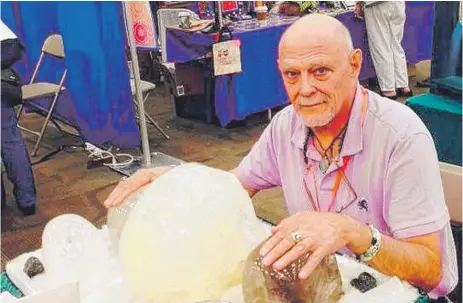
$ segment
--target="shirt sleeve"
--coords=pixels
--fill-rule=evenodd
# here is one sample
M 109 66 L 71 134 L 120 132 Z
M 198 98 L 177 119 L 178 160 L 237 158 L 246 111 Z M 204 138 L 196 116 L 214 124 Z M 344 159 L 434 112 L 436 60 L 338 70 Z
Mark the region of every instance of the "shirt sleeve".
M 437 155 L 433 141 L 429 134 L 423 132 L 401 139 L 393 151 L 390 159 L 385 178 L 384 217 L 394 238 L 406 238 L 420 236 L 442 230 L 450 219 L 445 202 Z
M 235 172 L 239 180 L 244 184 L 253 189 L 259 190 L 266 189 L 278 186 L 281 186 L 281 182 L 277 160 L 275 132 L 277 128 L 277 123 L 279 115 L 277 115 L 266 128 L 256 143 L 255 143 L 250 151 L 243 159 L 236 169 Z
M 385 179 L 385 205 L 384 214 L 392 235 L 396 238 L 407 238 L 421 236 L 435 232 L 439 232 L 442 259 L 441 263 L 443 276 L 438 286 L 430 292 L 430 297 L 438 297 L 446 294 L 454 288 L 458 279 L 455 248 L 449 225 L 450 218 L 445 201 L 438 159 L 433 140 L 428 133 L 419 133 L 400 141 L 391 156 Z

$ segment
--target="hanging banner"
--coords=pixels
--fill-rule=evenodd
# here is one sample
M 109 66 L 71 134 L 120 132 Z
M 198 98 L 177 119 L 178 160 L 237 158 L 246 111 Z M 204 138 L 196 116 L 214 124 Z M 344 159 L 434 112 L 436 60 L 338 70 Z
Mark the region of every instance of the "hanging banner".
M 129 8 L 133 25 L 133 30 L 135 41 L 136 47 L 139 47 L 156 49 L 158 48 L 156 35 L 155 33 L 154 22 L 149 2 L 147 1 L 129 1 Z

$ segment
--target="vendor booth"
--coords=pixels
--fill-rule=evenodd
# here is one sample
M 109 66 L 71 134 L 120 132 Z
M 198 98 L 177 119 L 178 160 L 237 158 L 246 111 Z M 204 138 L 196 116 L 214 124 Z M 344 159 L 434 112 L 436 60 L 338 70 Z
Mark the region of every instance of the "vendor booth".
M 135 147 L 140 145 L 140 137 L 136 122 L 129 79 L 129 74 L 125 52 L 128 46 L 120 4 L 113 2 L 98 3 L 94 2 L 76 3 L 52 2 L 44 4 L 30 3 L 4 2 L 2 8 L 2 20 L 18 33 L 26 46 L 27 56 L 18 68 L 25 81 L 30 79 L 43 42 L 50 33 L 59 32 L 63 37 L 66 54 L 65 65 L 69 69 L 65 85 L 67 89 L 57 104 L 56 115 L 75 127 L 83 139 L 96 145 Z M 177 63 L 180 71 L 175 76 L 179 82 L 188 77 L 191 72 L 196 78 L 191 85 L 190 95 L 197 95 L 202 102 L 207 102 L 209 123 L 214 115 L 223 127 L 235 120 L 241 120 L 252 114 L 287 104 L 287 99 L 276 64 L 278 42 L 281 35 L 295 18 L 271 17 L 266 26 L 258 26 L 253 20 L 234 22 L 229 27 L 234 38 L 240 41 L 242 73 L 213 77 L 211 71 L 212 63 L 206 59 L 204 64 L 191 63 L 200 58 L 209 57 L 215 37 L 214 33 L 184 31 L 167 27 L 158 30 L 165 31 L 165 45 L 161 45 L 166 62 Z M 432 27 L 434 10 L 434 2 L 407 2 L 407 16 L 403 44 L 409 65 L 431 58 Z M 336 12 L 336 16 L 351 32 L 355 47 L 361 48 L 365 56 L 360 78 L 364 80 L 376 76 L 369 53 L 364 21 L 354 17 L 353 10 L 348 10 Z M 45 66 L 38 79 L 57 81 L 56 66 Z M 190 66 L 185 73 L 180 72 L 185 61 Z M 41 18 L 41 14 L 47 14 L 53 22 Z M 183 94 L 174 87 L 176 98 Z M 202 82 L 197 76 L 207 79 Z
M 436 4 L 436 9 L 434 31 L 434 38 L 432 50 L 431 73 L 431 86 L 430 93 L 416 96 L 407 100 L 407 104 L 419 115 L 432 134 L 435 141 L 438 154 L 440 161 L 460 166 L 462 165 L 462 132 L 461 128 L 462 114 L 462 31 L 461 16 L 459 17 L 459 3 L 444 2 Z
M 295 19 L 286 17 L 271 17 L 267 25 L 259 26 L 249 21 L 238 21 L 231 24 L 233 38 L 241 41 L 241 60 L 243 72 L 215 78 L 215 89 L 210 100 L 221 125 L 225 126 L 233 120 L 241 120 L 252 114 L 274 108 L 274 107 L 287 104 L 287 99 L 277 66 L 277 46 L 281 35 L 285 30 Z M 406 2 L 406 20 L 404 38 L 402 43 L 409 64 L 414 64 L 431 58 L 432 29 L 434 10 L 434 2 Z M 210 53 L 215 37 L 213 33 L 191 32 L 166 27 L 166 43 L 165 47 L 167 62 L 180 63 L 187 62 L 205 57 Z M 374 67 L 369 53 L 368 44 L 364 20 L 359 19 L 354 17 L 354 12 L 350 9 L 330 13 L 343 23 L 350 31 L 353 39 L 354 47 L 361 49 L 364 55 L 364 59 L 360 77 L 360 81 L 375 77 Z
M 65 57 L 63 64 L 52 59 L 45 59 L 37 76 L 37 81 L 59 82 L 64 66 L 68 71 L 64 86 L 67 90 L 60 96 L 53 115 L 76 128 L 83 141 L 99 145 L 130 147 L 140 146 L 140 136 L 135 117 L 126 56 L 128 44 L 121 2 L 14 2 L 2 1 L 1 18 L 18 36 L 26 47 L 25 58 L 16 66 L 24 83 L 29 83 L 45 40 L 50 34 L 60 34 L 63 40 Z M 49 107 L 48 100 L 38 101 L 45 108 Z
M 61 131 L 60 122 L 73 127 L 83 143 L 82 147 L 93 154 L 96 146 L 104 148 L 120 147 L 127 148 L 142 147 L 143 159 L 138 159 L 126 154 L 120 154 L 130 159 L 122 164 L 130 164 L 133 169 L 143 165 L 151 165 L 151 159 L 147 131 L 147 124 L 153 125 L 167 140 L 169 136 L 144 109 L 144 104 L 151 92 L 156 88 L 155 84 L 145 81 L 141 81 L 136 47 L 147 49 L 157 49 L 157 41 L 149 3 L 97 2 L 61 2 L 35 3 L 3 2 L 2 7 L 2 20 L 14 31 L 25 46 L 25 57 L 16 67 L 21 76 L 24 106 L 27 111 L 32 111 L 46 117 L 40 132 L 22 127 L 38 137 L 31 155 L 36 157 L 41 139 L 46 136 L 47 125 L 50 121 Z M 53 93 L 52 101 L 46 90 L 55 87 L 59 89 Z M 112 154 L 112 166 L 121 167 Z M 28 99 L 26 88 L 33 92 Z M 59 147 L 55 153 L 64 147 Z M 20 116 L 23 111 L 21 105 Z

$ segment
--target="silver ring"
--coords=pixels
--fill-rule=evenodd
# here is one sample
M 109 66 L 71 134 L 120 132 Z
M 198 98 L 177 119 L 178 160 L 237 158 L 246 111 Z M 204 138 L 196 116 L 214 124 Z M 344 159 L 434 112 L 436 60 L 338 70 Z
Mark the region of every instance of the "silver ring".
M 127 178 L 127 176 L 124 176 L 120 178 L 120 182 L 125 181 Z
M 295 244 L 299 243 L 302 239 L 302 237 L 299 232 L 295 231 L 290 234 L 290 237 L 291 239 L 294 243 Z

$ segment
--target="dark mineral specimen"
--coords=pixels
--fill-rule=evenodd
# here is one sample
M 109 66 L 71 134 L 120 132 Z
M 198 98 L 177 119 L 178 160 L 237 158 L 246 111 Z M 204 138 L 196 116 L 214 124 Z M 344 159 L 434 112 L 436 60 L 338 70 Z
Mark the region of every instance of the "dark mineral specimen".
M 375 278 L 370 274 L 366 272 L 362 272 L 358 277 L 351 280 L 350 284 L 357 289 L 363 293 L 364 293 L 376 287 L 377 286 L 377 282 Z
M 32 256 L 26 261 L 23 271 L 27 274 L 29 278 L 31 278 L 45 271 L 44 267 L 41 261 L 36 257 Z
M 271 302 L 286 303 L 333 303 L 338 302 L 342 294 L 342 283 L 335 256 L 331 255 L 325 258 L 305 281 L 298 278 L 298 272 L 306 262 L 310 255 L 305 255 L 291 264 L 285 269 L 281 271 L 277 271 L 270 267 L 266 267 L 261 263 L 262 259 L 258 253 L 263 243 L 262 243 L 248 256 L 243 273 L 243 290 L 244 298 L 246 303 L 267 303 Z

